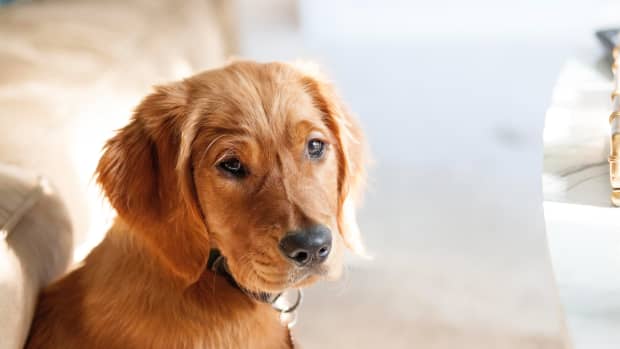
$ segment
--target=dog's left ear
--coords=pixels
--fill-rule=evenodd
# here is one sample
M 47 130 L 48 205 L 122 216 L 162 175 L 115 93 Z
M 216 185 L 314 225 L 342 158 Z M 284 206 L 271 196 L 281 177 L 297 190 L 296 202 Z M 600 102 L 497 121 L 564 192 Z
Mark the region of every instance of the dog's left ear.
M 139 236 L 168 269 L 182 280 L 185 285 L 193 283 L 200 277 L 206 265 L 210 248 L 204 217 L 199 205 L 194 184 L 190 150 L 195 128 L 188 124 L 190 117 L 187 105 L 188 88 L 183 81 L 169 85 L 157 87 L 154 93 L 146 97 L 136 109 L 130 123 L 107 142 L 97 168 L 97 179 L 110 202 L 124 222 L 130 226 L 131 233 Z
M 323 78 L 316 68 L 306 69 L 307 65 L 300 69 L 298 64 L 297 69 L 303 73 L 303 83 L 307 91 L 313 98 L 315 104 L 323 114 L 325 123 L 337 139 L 338 143 L 336 149 L 338 155 L 339 165 L 338 172 L 339 202 L 338 225 L 341 233 L 347 246 L 353 251 L 361 255 L 366 255 L 356 217 L 356 205 L 360 201 L 366 178 L 366 158 L 367 146 L 360 126 L 356 118 L 351 114 L 335 91 L 334 87 Z

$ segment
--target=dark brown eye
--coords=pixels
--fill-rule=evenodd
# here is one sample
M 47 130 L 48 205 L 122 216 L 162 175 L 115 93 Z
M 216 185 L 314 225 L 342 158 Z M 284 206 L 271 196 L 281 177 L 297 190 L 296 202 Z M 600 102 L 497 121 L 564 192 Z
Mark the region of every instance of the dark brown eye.
M 238 158 L 229 158 L 218 163 L 217 167 L 222 171 L 228 175 L 232 176 L 236 178 L 241 178 L 246 177 L 248 173 L 245 167 Z
M 314 160 L 317 160 L 322 158 L 325 152 L 326 147 L 324 142 L 318 139 L 313 139 L 308 142 L 307 147 L 307 152 L 309 157 Z

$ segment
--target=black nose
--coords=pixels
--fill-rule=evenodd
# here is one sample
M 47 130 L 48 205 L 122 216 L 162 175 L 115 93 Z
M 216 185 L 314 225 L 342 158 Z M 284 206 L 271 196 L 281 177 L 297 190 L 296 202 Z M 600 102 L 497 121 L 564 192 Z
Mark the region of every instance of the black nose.
M 299 266 L 305 266 L 311 264 L 318 264 L 324 262 L 327 258 L 331 250 L 332 240 L 331 231 L 326 227 L 322 225 L 315 225 L 305 229 L 293 231 L 288 233 L 280 240 L 279 245 L 280 249 L 285 256 Z

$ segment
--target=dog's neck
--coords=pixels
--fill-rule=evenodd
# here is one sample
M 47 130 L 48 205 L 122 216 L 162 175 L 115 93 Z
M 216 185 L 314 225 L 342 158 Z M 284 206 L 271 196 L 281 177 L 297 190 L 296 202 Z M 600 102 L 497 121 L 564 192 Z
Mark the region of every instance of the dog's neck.
M 271 305 L 274 309 L 274 310 L 279 312 L 282 323 L 290 327 L 294 326 L 297 316 L 296 311 L 302 300 L 303 295 L 300 289 L 295 289 L 296 293 L 296 297 L 290 304 L 283 306 L 277 303 L 285 292 L 276 293 L 260 292 L 249 290 L 238 283 L 230 272 L 225 258 L 218 249 L 212 249 L 210 253 L 207 266 L 207 270 L 223 277 L 228 281 L 230 285 L 237 289 L 251 299 L 263 303 Z

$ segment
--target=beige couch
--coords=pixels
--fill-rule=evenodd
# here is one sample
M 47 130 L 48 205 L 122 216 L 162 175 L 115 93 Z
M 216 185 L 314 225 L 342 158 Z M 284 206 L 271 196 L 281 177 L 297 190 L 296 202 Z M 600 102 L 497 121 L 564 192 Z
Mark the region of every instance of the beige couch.
M 13 166 L 0 164 L 0 348 L 20 348 L 26 336 L 36 299 L 36 291 L 65 270 L 69 264 L 71 258 L 72 236 L 71 224 L 64 206 L 57 194 L 43 178 Z
M 71 260 L 80 260 L 105 233 L 113 213 L 93 183 L 92 176 L 103 142 L 119 127 L 125 123 L 132 109 L 154 84 L 182 78 L 194 72 L 221 64 L 234 46 L 234 38 L 227 1 L 208 0 L 164 1 L 136 0 L 59 0 L 24 2 L 0 8 L 0 141 L 0 189 L 0 208 L 6 209 L 6 216 L 0 215 L 0 228 L 9 217 L 17 217 L 4 247 L 0 247 L 0 349 L 20 348 L 25 339 L 38 289 L 60 274 Z M 26 202 L 29 194 L 41 190 L 42 194 L 34 204 L 14 215 L 20 202 Z M 57 188 L 57 193 L 39 189 L 38 175 L 43 176 Z

